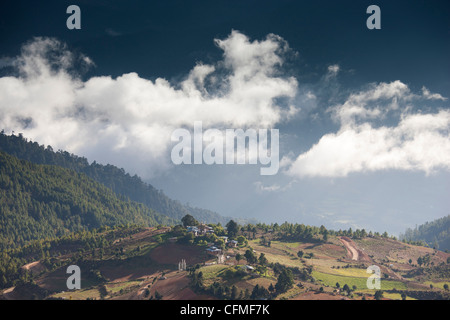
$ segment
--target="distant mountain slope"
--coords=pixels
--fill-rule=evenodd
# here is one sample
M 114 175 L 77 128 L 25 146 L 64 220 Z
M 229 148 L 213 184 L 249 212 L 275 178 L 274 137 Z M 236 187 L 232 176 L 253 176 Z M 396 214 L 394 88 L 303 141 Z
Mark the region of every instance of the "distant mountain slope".
M 23 244 L 30 240 L 56 237 L 71 232 L 108 226 L 134 224 L 149 226 L 154 226 L 160 224 L 174 224 L 173 220 L 163 215 L 157 213 L 143 205 L 124 198 L 120 200 L 117 195 L 109 189 L 83 174 L 67 169 L 56 166 L 44 165 L 38 165 L 17 158 L 0 151 L 0 248 L 2 249 Z
M 435 249 L 446 250 L 450 250 L 450 215 L 446 215 L 448 216 L 420 225 L 414 229 L 407 229 L 404 234 L 400 235 L 400 240 L 415 241 L 423 241 L 427 243 L 430 247 L 434 247 L 437 242 L 438 248 Z
M 34 163 L 56 165 L 77 171 L 85 174 L 89 177 L 101 183 L 115 192 L 125 196 L 134 201 L 140 202 L 152 209 L 173 219 L 179 220 L 188 213 L 194 216 L 197 220 L 209 223 L 226 223 L 232 218 L 223 217 L 216 213 L 208 210 L 190 207 L 168 197 L 163 192 L 144 182 L 137 175 L 131 176 L 122 169 L 112 165 L 102 165 L 94 162 L 90 164 L 86 158 L 77 156 L 61 150 L 54 152 L 51 146 L 45 147 L 35 142 L 28 141 L 20 133 L 18 136 L 12 135 L 7 135 L 2 132 L 0 135 L 0 150 L 17 157 Z

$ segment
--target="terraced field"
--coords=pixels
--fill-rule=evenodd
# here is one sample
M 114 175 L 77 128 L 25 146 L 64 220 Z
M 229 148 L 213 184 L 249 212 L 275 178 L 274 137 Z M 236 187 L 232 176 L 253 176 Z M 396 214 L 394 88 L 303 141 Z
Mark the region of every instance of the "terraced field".
M 356 292 L 373 293 L 377 290 L 371 290 L 367 288 L 367 277 L 345 276 L 335 274 L 331 274 L 315 271 L 313 271 L 312 276 L 318 281 L 325 285 L 335 287 L 338 282 L 342 288 L 346 284 L 351 288 L 356 285 Z M 405 283 L 397 281 L 385 280 L 381 279 L 381 290 L 390 290 L 397 289 L 399 290 L 404 289 L 408 289 Z
M 355 261 L 342 241 L 342 237 L 334 236 L 325 242 L 316 239 L 310 242 L 288 242 L 272 239 L 270 246 L 261 244 L 261 238 L 250 240 L 248 244 L 235 248 L 226 248 L 224 254 L 229 257 L 220 265 L 214 256 L 206 254 L 205 247 L 187 242 L 171 242 L 169 234 L 164 234 L 165 230 L 147 229 L 117 240 L 104 250 L 105 254 L 102 258 L 87 250 L 80 261 L 82 269 L 82 290 L 67 291 L 65 265 L 47 273 L 41 261 L 34 261 L 23 268 L 31 270 L 35 266 L 40 266 L 40 273 L 36 275 L 36 290 L 46 290 L 50 298 L 79 300 L 92 299 L 122 299 L 145 300 L 158 298 L 165 299 L 184 299 L 191 300 L 224 298 L 235 287 L 239 295 L 251 293 L 257 285 L 266 289 L 276 287 L 281 267 L 290 269 L 293 275 L 293 285 L 284 292 L 272 292 L 271 298 L 297 300 L 331 300 L 373 298 L 377 289 L 367 289 L 367 279 L 371 274 L 366 272 L 368 266 L 375 265 L 381 268 L 381 288 L 385 299 L 400 300 L 405 293 L 408 299 L 432 299 L 449 297 L 443 285 L 450 283 L 450 268 L 447 262 L 450 254 L 428 248 L 409 245 L 391 239 L 375 238 L 353 239 L 347 241 L 359 255 Z M 243 254 L 252 247 L 257 257 L 264 252 L 268 264 L 253 263 L 253 272 L 242 267 L 250 263 L 243 257 L 238 261 L 234 258 L 237 253 Z M 16 299 L 24 296 L 25 288 L 12 288 L 5 289 L 0 297 L 4 299 Z M 193 279 L 189 274 L 202 272 L 201 290 L 193 285 Z M 188 269 L 179 271 L 177 263 L 185 258 Z M 420 267 L 416 264 L 419 257 L 427 257 L 428 264 Z M 337 290 L 337 282 L 341 290 L 346 284 L 352 291 L 349 295 Z M 218 285 L 223 291 L 218 297 L 213 285 Z M 71 253 L 62 255 L 64 261 L 71 258 Z M 296 256 L 299 251 L 303 252 L 303 258 Z

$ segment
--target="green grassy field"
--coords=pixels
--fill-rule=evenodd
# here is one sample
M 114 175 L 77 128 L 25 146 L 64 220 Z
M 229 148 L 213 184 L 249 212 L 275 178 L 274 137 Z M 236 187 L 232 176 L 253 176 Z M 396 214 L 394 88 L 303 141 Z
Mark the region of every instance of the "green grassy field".
M 446 284 L 450 286 L 450 281 L 435 281 L 437 282 L 431 281 L 427 281 L 425 282 L 424 283 L 424 284 L 429 285 L 433 285 L 433 287 L 441 289 L 444 289 L 444 285 Z
M 276 246 L 287 247 L 291 249 L 294 249 L 299 247 L 304 243 L 298 242 L 288 242 L 272 241 L 271 244 Z
M 223 271 L 229 268 L 229 266 L 221 265 L 212 265 L 210 266 L 205 266 L 200 268 L 199 271 L 201 271 L 203 274 L 203 278 L 206 280 L 217 278 Z
M 284 293 L 280 294 L 277 298 L 279 300 L 289 299 L 293 298 L 297 296 L 303 292 L 305 291 L 296 286 L 294 286 L 294 287 L 290 289 Z
M 387 292 L 383 293 L 383 297 L 394 300 L 402 300 L 401 294 L 399 293 L 385 293 Z M 407 296 L 406 299 L 407 300 L 418 300 Z
M 120 292 L 121 290 L 125 290 L 134 287 L 138 287 L 141 281 L 125 281 L 127 282 L 114 283 L 110 283 L 106 285 L 107 290 L 113 294 Z
M 205 248 L 193 245 L 168 243 L 169 234 L 161 234 L 162 241 L 157 241 L 147 233 L 138 233 L 137 236 L 126 236 L 109 247 L 105 247 L 102 260 L 97 253 L 93 263 L 89 262 L 92 258 L 91 251 L 87 252 L 84 269 L 91 271 L 82 273 L 82 290 L 67 291 L 65 267 L 61 267 L 42 276 L 35 282 L 53 292 L 60 291 L 51 297 L 75 300 L 125 298 L 138 298 L 141 285 L 151 282 L 153 278 L 167 271 L 173 271 L 180 256 L 185 254 L 193 259 L 188 266 L 202 265 L 204 261 L 215 261 L 214 257 L 206 257 Z M 337 282 L 343 288 L 346 284 L 352 289 L 356 287 L 354 294 L 346 298 L 359 299 L 365 294 L 371 296 L 378 290 L 367 288 L 367 279 L 372 275 L 366 272 L 368 261 L 353 261 L 346 258 L 346 250 L 338 237 L 331 237 L 327 243 L 285 242 L 273 239 L 270 246 L 260 245 L 261 238 L 249 240 L 248 246 L 230 249 L 223 253 L 232 257 L 239 252 L 242 256 L 249 247 L 253 248 L 257 257 L 263 252 L 269 263 L 278 263 L 287 267 L 296 267 L 305 272 L 312 268 L 313 283 L 302 276 L 295 276 L 295 285 L 286 292 L 276 297 L 276 299 L 297 299 L 310 298 L 325 299 L 329 298 L 338 299 L 343 297 L 333 294 Z M 208 289 L 215 281 L 225 288 L 237 287 L 239 293 L 252 290 L 257 285 L 267 288 L 271 285 L 275 286 L 278 274 L 274 274 L 274 269 L 269 265 L 265 274 L 257 274 L 258 263 L 254 263 L 255 271 L 246 273 L 241 267 L 249 263 L 242 257 L 236 265 L 216 264 L 208 266 L 201 266 L 196 272 L 202 272 L 204 289 Z M 442 264 L 441 273 L 431 274 L 424 277 L 405 278 L 409 281 L 380 279 L 384 297 L 388 299 L 401 300 L 401 294 L 392 289 L 411 291 L 412 296 L 419 299 L 423 296 L 440 298 L 443 293 L 445 284 L 450 282 L 443 278 L 447 256 L 441 253 L 432 256 L 436 265 Z M 372 256 L 369 262 L 387 266 L 394 258 L 406 260 L 426 254 L 430 249 L 418 247 L 410 247 L 392 240 L 380 239 L 354 240 L 361 245 L 361 249 Z M 180 282 L 180 290 L 186 287 L 188 278 Z M 427 291 L 425 295 L 413 295 L 414 291 Z M 304 252 L 303 258 L 296 257 L 299 250 Z M 407 262 L 406 271 L 415 269 Z M 226 263 L 235 264 L 236 260 L 232 258 Z M 174 289 L 178 285 L 167 281 Z M 393 267 L 400 270 L 401 264 Z M 68 261 L 69 255 L 62 257 Z M 396 272 L 401 276 L 407 273 Z M 430 291 L 430 284 L 434 289 Z
M 285 246 L 281 243 L 276 241 L 272 242 L 271 247 L 263 246 L 259 244 L 259 240 L 253 240 L 248 243 L 252 246 L 259 256 L 260 253 L 264 253 L 266 257 L 270 263 L 279 263 L 291 267 L 303 267 L 303 265 L 299 258 L 296 255 L 290 248 Z M 295 243 L 295 247 L 299 245 L 299 243 Z M 289 256 L 286 252 L 293 254 Z M 293 242 L 289 244 L 294 244 Z
M 366 278 L 370 276 L 372 274 L 368 274 L 366 271 L 366 269 L 354 268 L 342 268 L 338 269 L 336 268 L 334 269 L 330 269 L 329 272 L 334 274 L 343 276 L 350 277 Z
M 367 288 L 367 281 L 368 277 L 354 277 L 331 274 L 316 271 L 312 271 L 312 276 L 318 281 L 326 285 L 334 287 L 336 286 L 336 283 L 339 283 L 341 288 L 346 284 L 351 288 L 355 285 L 357 287 L 356 292 L 366 292 L 368 293 L 377 291 L 374 289 L 372 290 Z M 398 281 L 394 281 L 386 280 L 381 279 L 381 290 L 403 289 L 407 289 L 407 286 L 403 283 Z
M 89 298 L 94 299 L 100 299 L 100 293 L 98 289 L 96 288 L 92 288 L 90 289 L 85 289 L 74 291 L 64 292 L 58 293 L 52 296 L 52 297 L 57 298 L 61 298 L 69 300 L 85 300 Z

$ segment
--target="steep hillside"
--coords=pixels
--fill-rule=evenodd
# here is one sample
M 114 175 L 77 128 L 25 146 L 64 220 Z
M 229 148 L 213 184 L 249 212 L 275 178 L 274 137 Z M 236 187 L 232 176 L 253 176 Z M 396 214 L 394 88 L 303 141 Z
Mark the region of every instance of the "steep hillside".
M 183 204 L 166 196 L 163 192 L 144 182 L 136 175 L 132 176 L 116 166 L 99 164 L 94 161 L 90 165 L 86 158 L 77 156 L 61 150 L 54 152 L 51 146 L 44 147 L 36 142 L 27 141 L 20 133 L 18 136 L 12 135 L 8 136 L 2 132 L 0 135 L 0 150 L 12 155 L 20 159 L 26 160 L 38 164 L 56 165 L 73 170 L 77 172 L 83 173 L 119 194 L 127 197 L 134 201 L 143 203 L 148 207 L 171 218 L 178 220 L 187 214 L 190 214 L 200 221 L 204 221 L 210 223 L 220 223 L 224 224 L 231 219 L 227 217 L 223 217 L 216 213 L 211 211 L 199 208 L 194 208 Z
M 150 209 L 143 205 L 124 198 L 120 200 L 114 192 L 83 174 L 67 169 L 56 166 L 38 165 L 19 159 L 0 151 L 0 248 L 6 248 L 20 245 L 30 240 L 61 236 L 69 232 L 108 226 L 132 224 L 147 226 L 154 226 L 160 224 L 174 224 L 173 220 Z
M 430 222 L 428 222 L 413 229 L 407 229 L 404 234 L 400 235 L 400 239 L 408 241 L 416 241 L 414 242 L 422 241 L 426 243 L 431 247 L 436 247 L 436 249 L 445 250 L 450 250 L 450 215 Z
M 256 225 L 238 226 L 237 234 L 230 234 L 218 225 L 210 225 L 215 232 L 195 235 L 182 226 L 150 228 L 128 227 L 104 228 L 100 230 L 86 231 L 51 240 L 37 241 L 24 247 L 0 252 L 0 299 L 55 299 L 186 300 L 208 299 L 233 300 L 355 300 L 390 299 L 449 300 L 450 254 L 429 248 L 403 243 L 392 238 L 377 235 L 363 236 L 304 225 L 285 225 Z M 81 289 L 68 291 L 66 268 L 74 263 L 81 268 Z M 374 268 L 379 268 L 379 287 L 370 286 Z M 217 257 L 208 247 L 207 242 L 223 251 Z M 238 239 L 236 243 L 225 244 L 223 235 Z

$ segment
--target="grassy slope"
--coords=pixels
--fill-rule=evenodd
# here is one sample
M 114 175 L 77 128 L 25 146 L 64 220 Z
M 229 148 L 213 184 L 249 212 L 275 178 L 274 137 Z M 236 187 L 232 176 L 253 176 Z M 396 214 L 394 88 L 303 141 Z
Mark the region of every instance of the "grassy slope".
M 100 286 L 104 284 L 108 294 L 105 298 L 142 298 L 142 293 L 147 287 L 152 295 L 157 290 L 170 298 L 177 298 L 177 291 L 186 293 L 187 289 L 191 294 L 185 272 L 178 272 L 176 263 L 180 252 L 187 248 L 191 254 L 199 253 L 196 261 L 215 261 L 203 254 L 203 248 L 176 244 L 160 244 L 156 242 L 150 230 L 115 243 L 115 247 L 124 246 L 125 256 L 119 258 L 113 254 L 116 250 L 106 251 L 105 258 L 96 266 L 107 279 L 106 282 L 98 283 L 86 281 L 83 289 L 77 292 L 56 292 L 52 296 L 76 299 L 100 298 Z M 287 243 L 273 240 L 271 247 L 259 245 L 258 239 L 248 242 L 258 255 L 263 252 L 270 262 L 277 262 L 299 267 L 313 266 L 312 276 L 316 279 L 315 283 L 296 280 L 293 288 L 276 298 L 297 299 L 303 295 L 312 298 L 340 298 L 332 295 L 337 281 L 341 288 L 346 284 L 351 288 L 356 285 L 354 299 L 361 299 L 360 294 L 373 295 L 376 290 L 369 290 L 366 286 L 368 274 L 365 269 L 367 264 L 349 260 L 338 261 L 345 250 L 337 238 L 331 237 L 328 244 L 316 244 L 297 242 Z M 224 272 L 228 269 L 236 270 L 236 261 L 232 258 L 226 262 L 234 265 L 220 265 L 202 266 L 198 271 L 203 271 L 204 281 L 207 285 L 217 282 L 230 286 L 236 285 L 238 292 L 248 289 L 250 293 L 256 284 L 268 288 L 270 284 L 275 285 L 277 279 L 270 267 L 265 276 L 253 276 L 249 274 L 234 278 L 227 278 Z M 400 254 L 413 256 L 430 253 L 428 248 L 405 245 L 397 241 L 382 239 L 365 239 L 357 241 L 369 255 L 374 257 L 373 263 L 385 267 L 382 259 Z M 450 282 L 448 278 L 444 279 L 434 278 L 430 274 L 430 280 L 422 281 L 413 277 L 403 280 L 381 279 L 381 288 L 384 292 L 384 297 L 390 299 L 401 299 L 400 293 L 391 290 L 424 291 L 432 282 L 435 292 L 442 291 L 443 285 Z M 315 254 L 313 259 L 301 259 L 295 256 L 298 250 Z M 237 252 L 244 253 L 247 247 L 229 249 L 228 255 L 234 256 Z M 125 253 L 134 251 L 139 245 L 142 249 L 139 255 L 127 257 Z M 52 279 L 47 277 L 47 282 L 65 280 L 56 276 Z M 447 255 L 435 255 L 435 261 L 445 259 Z M 324 290 L 324 294 L 310 294 L 318 291 L 322 286 Z M 164 271 L 170 280 L 160 279 Z M 162 264 L 155 261 L 156 258 L 166 262 Z M 241 266 L 247 263 L 242 259 L 239 264 Z M 334 251 L 330 250 L 334 245 L 338 249 Z M 40 279 L 46 279 L 43 274 Z M 179 282 L 181 287 L 176 289 Z M 164 250 L 170 246 L 171 250 Z

